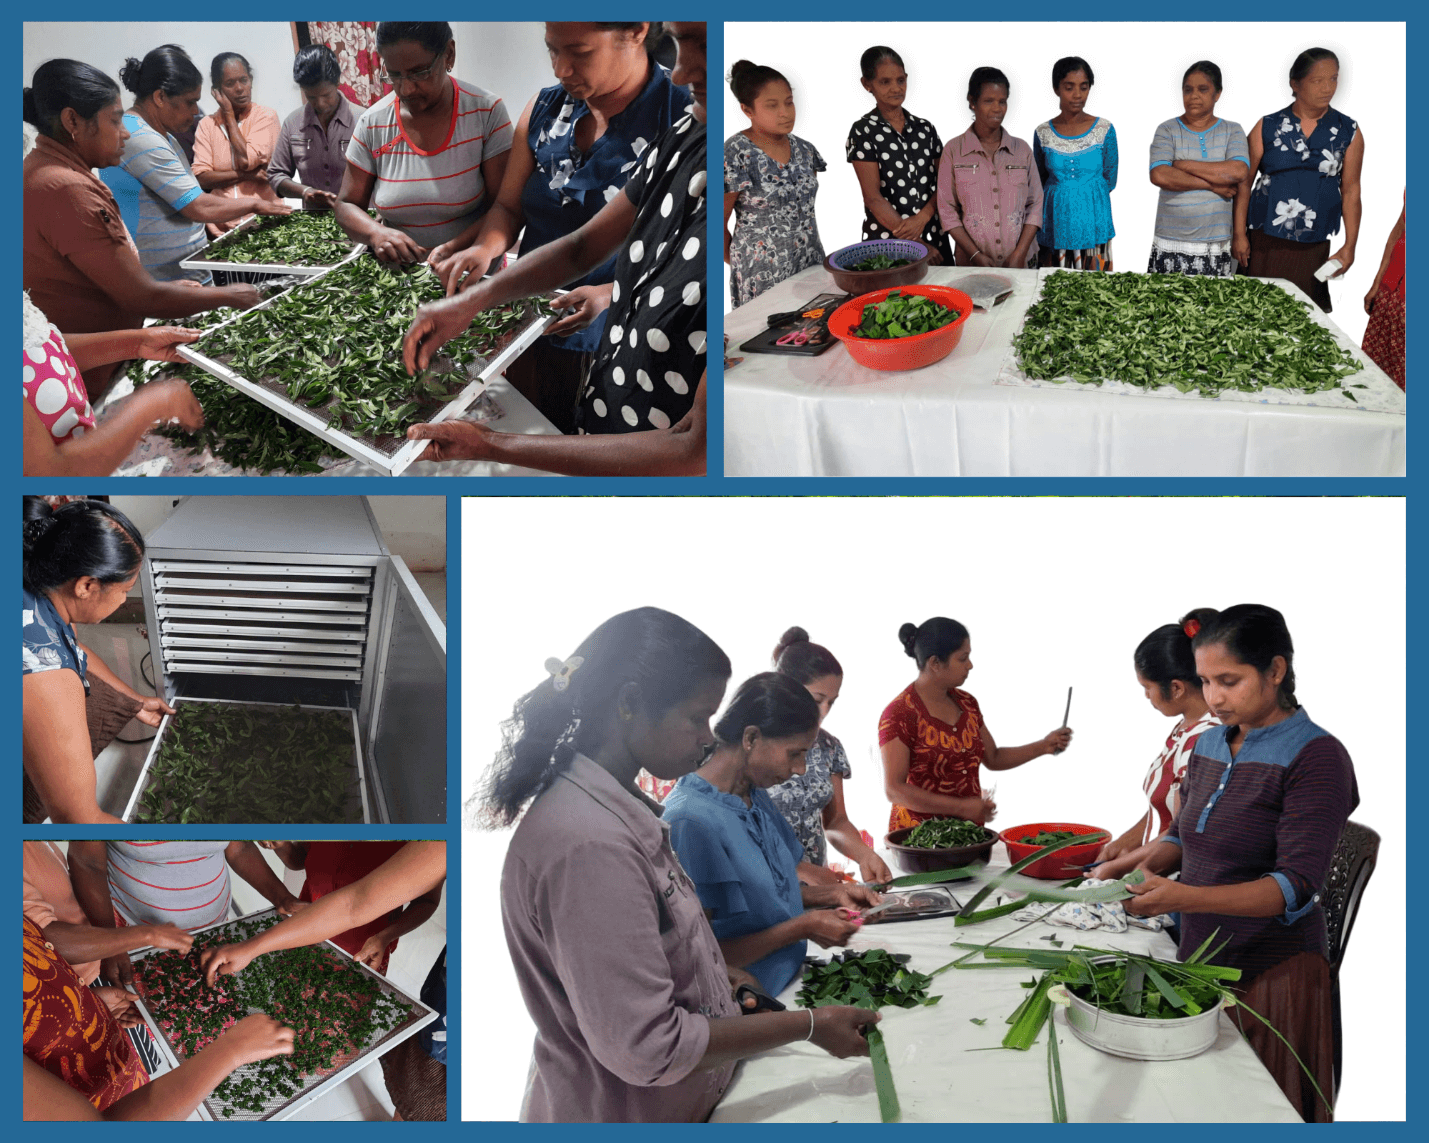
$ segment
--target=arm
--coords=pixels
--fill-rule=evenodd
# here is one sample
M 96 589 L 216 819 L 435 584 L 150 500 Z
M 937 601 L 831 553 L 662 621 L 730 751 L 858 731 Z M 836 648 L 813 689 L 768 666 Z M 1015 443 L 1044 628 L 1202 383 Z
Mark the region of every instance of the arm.
M 57 442 L 28 401 L 24 401 L 23 474 L 27 476 L 109 476 L 129 455 L 137 443 L 157 424 L 177 419 L 186 430 L 194 431 L 203 425 L 202 410 L 187 383 L 174 377 L 149 383 L 121 403 L 99 424 L 81 437 Z
M 1364 302 L 1366 312 L 1371 313 L 1384 276 L 1392 258 L 1393 252 L 1405 230 L 1405 208 L 1402 208 L 1401 215 L 1392 229 L 1386 242 L 1382 258 Z
M 88 670 L 123 695 L 139 703 L 142 707 L 134 717 L 147 725 L 158 727 L 162 720 L 162 715 L 176 713 L 160 696 L 144 696 L 135 691 L 120 679 L 94 651 L 79 643 L 88 656 Z
M 881 749 L 884 771 L 884 789 L 889 801 L 919 813 L 956 817 L 982 824 L 985 818 L 985 806 L 980 797 L 958 797 L 931 792 L 908 782 L 911 753 L 904 741 L 896 739 L 882 744 Z
M 195 132 L 192 174 L 204 191 L 220 190 L 235 184 L 243 177 L 237 165 L 233 160 L 231 146 L 225 137 L 220 123 L 226 124 L 232 117 L 231 109 L 226 98 L 219 93 L 219 120 L 207 116 L 201 120 Z M 229 112 L 224 119 L 225 108 Z
M 1130 854 L 1140 848 L 1151 811 L 1149 807 L 1136 824 L 1114 840 L 1108 841 L 1099 852 L 1096 861 L 1102 862 Z
M 187 953 L 192 945 L 193 937 L 175 925 L 143 925 L 103 928 L 88 924 L 71 924 L 55 920 L 43 928 L 44 937 L 67 963 L 74 964 L 108 960 L 135 950 L 152 946 Z
M 1234 247 L 1239 251 L 1243 250 L 1245 255 L 1243 259 L 1238 251 L 1236 257 L 1243 266 L 1249 263 L 1249 250 L 1247 229 L 1248 217 L 1249 193 L 1237 195 L 1234 206 L 1232 231 Z M 1263 120 L 1258 119 L 1247 136 L 1249 174 L 1246 179 L 1247 187 L 1251 187 L 1263 157 L 1262 126 Z
M 90 748 L 83 684 L 73 670 L 61 669 L 23 676 L 22 729 L 24 766 L 55 824 L 122 824 L 120 819 L 101 810 L 97 802 L 97 779 Z
M 433 916 L 440 903 L 443 887 L 439 884 L 409 903 L 399 916 L 377 933 L 367 939 L 356 955 L 356 959 L 375 969 L 388 946 L 419 927 Z
M 434 460 L 471 459 L 518 465 L 565 475 L 643 476 L 702 476 L 706 470 L 706 380 L 702 373 L 689 414 L 667 429 L 652 429 L 633 433 L 574 436 L 500 433 L 469 421 L 451 421 L 413 426 L 408 432 L 409 439 L 427 439 L 437 443 L 429 446 L 422 458 Z
M 108 850 L 105 841 L 77 840 L 69 844 L 68 859 L 72 887 L 77 901 L 90 923 L 99 931 L 117 929 L 108 880 Z M 134 981 L 133 968 L 125 949 L 102 960 L 101 973 L 109 980 L 125 988 L 132 988 Z
M 190 220 L 203 223 L 231 221 L 250 214 L 273 215 L 285 215 L 291 213 L 292 208 L 285 203 L 249 196 L 231 198 L 206 192 L 179 209 L 180 213 Z
M 1027 196 L 1024 203 L 1025 221 L 1018 243 L 1003 265 L 1013 268 L 1021 268 L 1027 265 L 1030 253 L 1043 219 L 1043 207 L 1044 195 L 1041 182 L 1034 164 L 1030 163 L 1028 171 L 1028 187 Z
M 730 264 L 730 252 L 732 237 L 732 229 L 730 222 L 739 196 L 738 192 L 724 194 L 724 213 L 723 217 L 724 231 L 724 263 Z
M 1244 181 L 1247 171 L 1247 165 L 1237 159 L 1208 162 L 1193 160 L 1177 159 L 1172 162 L 1172 169 L 1193 175 L 1205 183 L 1215 186 L 1235 186 Z M 1179 187 L 1170 189 L 1188 189 Z
M 884 197 L 879 188 L 879 168 L 876 162 L 859 160 L 852 163 L 860 188 L 864 206 L 880 225 L 889 231 L 894 238 L 916 239 L 921 231 L 913 219 L 903 219 L 896 210 Z
M 798 941 L 813 938 L 813 922 L 819 913 L 811 911 L 789 919 L 764 930 L 739 937 L 719 940 L 721 952 L 727 964 L 733 967 L 742 967 L 756 962 L 776 951 Z M 856 927 L 851 924 L 847 924 L 851 931 Z
M 1114 126 L 1109 126 L 1103 150 L 1103 174 L 1108 184 L 1108 192 L 1116 190 L 1119 169 L 1119 150 Z M 1045 187 L 1045 177 L 1043 181 Z
M 161 282 L 153 278 L 139 261 L 137 253 L 127 244 L 104 246 L 91 246 L 70 256 L 74 265 L 126 312 L 161 318 L 180 318 L 223 306 L 247 308 L 257 304 L 262 298 L 254 287 L 246 284 L 217 287 L 197 287 L 176 282 Z
M 1198 175 L 1173 165 L 1163 165 L 1151 168 L 1149 175 L 1150 181 L 1159 188 L 1170 191 L 1207 190 L 1216 191 L 1220 185 Z
M 1345 240 L 1341 248 L 1330 257 L 1341 261 L 1341 269 L 1335 274 L 1336 278 L 1343 277 L 1354 262 L 1362 215 L 1361 176 L 1364 148 L 1363 133 L 1358 130 L 1347 151 L 1341 173 L 1342 187 L 1342 210 L 1345 228 Z
M 268 900 L 281 914 L 292 915 L 294 904 L 299 904 L 273 872 L 253 841 L 233 841 L 228 844 L 225 855 L 228 864 L 233 871 Z
M 997 771 L 1013 769 L 1043 755 L 1057 753 L 1065 749 L 1071 740 L 1072 732 L 1069 728 L 1060 728 L 1048 734 L 1041 740 L 1021 746 L 1002 748 L 997 747 L 985 723 L 982 732 L 985 744 L 984 764 L 991 770 Z
M 893 879 L 891 873 L 881 858 L 864 842 L 857 828 L 848 817 L 843 794 L 843 777 L 836 773 L 831 776 L 833 788 L 833 796 L 823 811 L 823 824 L 825 835 L 831 844 L 841 853 L 858 863 L 863 880 L 872 883 L 884 883 Z
M 427 256 L 427 250 L 404 232 L 383 224 L 367 213 L 375 186 L 375 176 L 357 166 L 349 159 L 334 210 L 339 226 L 355 241 L 368 245 L 380 260 L 404 263 L 419 261 Z M 354 133 L 349 148 L 365 148 L 363 144 Z
M 304 871 L 309 842 L 299 841 L 260 841 L 256 843 L 260 848 L 266 848 L 274 851 L 286 868 L 295 871 Z

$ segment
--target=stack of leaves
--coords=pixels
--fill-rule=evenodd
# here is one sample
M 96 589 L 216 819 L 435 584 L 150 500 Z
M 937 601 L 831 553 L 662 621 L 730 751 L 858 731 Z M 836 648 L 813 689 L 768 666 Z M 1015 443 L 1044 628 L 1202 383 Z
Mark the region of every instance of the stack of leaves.
M 246 705 L 234 703 L 181 703 L 169 721 L 135 818 L 140 823 L 344 823 L 361 821 L 351 715 L 346 711 Z
M 262 216 L 252 228 L 205 251 L 201 257 L 205 260 L 243 264 L 255 263 L 290 266 L 319 266 L 335 264 L 352 251 L 354 244 L 338 224 L 332 212 L 296 211 L 288 216 Z
M 901 267 L 909 264 L 910 259 L 895 259 L 885 254 L 876 254 L 853 265 L 843 268 L 849 271 L 858 272 L 878 271 Z
M 1041 297 L 1027 312 L 1024 327 L 1013 340 L 1021 371 L 1031 379 L 1099 384 L 1111 379 L 1149 390 L 1169 385 L 1212 398 L 1224 391 L 1256 392 L 1268 387 L 1314 392 L 1337 389 L 1355 400 L 1341 381 L 1364 368 L 1351 352 L 1337 345 L 1330 332 L 1307 317 L 1308 306 L 1277 286 L 1248 277 L 1225 279 L 1173 274 L 1077 273 L 1053 272 L 1044 280 Z
M 220 1105 L 223 1118 L 232 1118 L 235 1112 L 263 1113 L 270 1103 L 294 1096 L 375 1044 L 411 1016 L 412 1007 L 391 995 L 369 974 L 322 945 L 283 950 L 258 957 L 236 976 L 222 976 L 212 988 L 205 983 L 199 957 L 205 949 L 248 939 L 278 922 L 277 916 L 234 921 L 196 934 L 191 952 L 161 951 L 143 958 L 134 965 L 140 994 L 178 1056 L 189 1059 L 227 1029 L 254 1011 L 267 1013 L 295 1030 L 294 1052 L 240 1067 L 217 1087 L 210 1099 Z
M 878 304 L 865 305 L 860 322 L 851 332 L 853 336 L 869 339 L 894 339 L 913 336 L 938 329 L 958 319 L 960 312 L 944 306 L 925 295 L 917 294 L 906 295 L 896 289 Z
M 907 968 L 900 959 L 881 948 L 857 952 L 847 951 L 833 956 L 828 965 L 812 964 L 806 968 L 797 1002 L 801 1007 L 814 1008 L 830 1005 L 852 1005 L 872 1009 L 893 1006 L 907 1009 L 936 1004 L 942 996 L 928 996 L 928 989 L 933 977 Z
M 983 826 L 957 818 L 934 818 L 920 822 L 901 844 L 915 848 L 948 849 L 977 845 L 989 841 L 989 832 Z
M 1041 846 L 1048 845 L 1065 839 L 1080 836 L 1074 831 L 1043 831 L 1033 835 L 1027 835 L 1019 839 L 1019 843 Z

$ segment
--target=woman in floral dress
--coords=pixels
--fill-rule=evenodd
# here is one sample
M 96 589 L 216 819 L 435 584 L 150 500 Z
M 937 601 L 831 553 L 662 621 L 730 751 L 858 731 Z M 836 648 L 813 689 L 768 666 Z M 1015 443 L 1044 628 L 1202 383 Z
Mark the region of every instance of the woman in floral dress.
M 812 144 L 792 134 L 796 113 L 791 87 L 785 77 L 773 68 L 741 60 L 733 64 L 729 83 L 751 125 L 727 139 L 724 152 L 725 261 L 731 266 L 731 291 L 737 307 L 804 269 L 821 264 L 825 256 L 818 234 L 814 205 L 818 187 L 817 173 L 826 170 L 826 162 Z M 728 227 L 731 213 L 736 217 L 732 235 Z
M 1361 219 L 1361 170 L 1365 146 L 1357 122 L 1331 106 L 1338 82 L 1339 60 L 1328 48 L 1310 48 L 1298 55 L 1288 74 L 1294 99 L 1289 106 L 1256 122 L 1249 133 L 1249 165 L 1258 178 L 1246 202 L 1238 199 L 1235 211 L 1235 257 L 1246 272 L 1255 276 L 1287 279 L 1304 291 L 1325 313 L 1332 311 L 1328 283 L 1313 276 L 1331 258 L 1340 264 L 1333 277 L 1342 277 L 1354 262 Z M 1345 235 L 1342 246 L 1331 255 L 1330 238 L 1338 232 L 1343 219 Z

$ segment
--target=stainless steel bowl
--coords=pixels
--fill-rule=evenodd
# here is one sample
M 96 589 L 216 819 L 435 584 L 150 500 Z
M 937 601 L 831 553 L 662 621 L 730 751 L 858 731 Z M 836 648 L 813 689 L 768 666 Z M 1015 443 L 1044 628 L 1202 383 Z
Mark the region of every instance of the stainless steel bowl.
M 1078 1039 L 1103 1052 L 1125 1058 L 1150 1061 L 1183 1059 L 1195 1056 L 1209 1049 L 1218 1038 L 1220 1012 L 1224 1004 L 1223 1000 L 1212 1008 L 1194 1016 L 1170 1019 L 1153 1019 L 1107 1013 L 1068 990 L 1070 1004 L 1066 1010 L 1067 1022 Z M 1099 958 L 1092 963 L 1104 963 L 1115 958 Z

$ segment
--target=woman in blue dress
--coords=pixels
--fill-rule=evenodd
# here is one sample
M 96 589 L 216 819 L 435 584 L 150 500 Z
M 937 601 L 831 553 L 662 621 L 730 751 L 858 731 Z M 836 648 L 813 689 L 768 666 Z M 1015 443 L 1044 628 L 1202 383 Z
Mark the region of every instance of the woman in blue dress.
M 1116 132 L 1110 121 L 1088 114 L 1084 109 L 1094 82 L 1094 71 L 1084 59 L 1071 55 L 1053 64 L 1052 85 L 1061 105 L 1058 116 L 1040 125 L 1034 133 L 1033 151 L 1044 193 L 1042 226 L 1038 233 L 1039 265 L 1073 269 L 1111 271 L 1111 239 L 1115 236 L 1109 195 L 1117 183 L 1118 157 Z
M 545 40 L 558 83 L 541 90 L 527 105 L 515 128 L 515 141 L 500 190 L 473 242 L 463 249 L 449 243 L 433 251 L 430 260 L 450 295 L 479 281 L 519 239 L 523 255 L 575 231 L 591 219 L 625 186 L 650 144 L 686 113 L 691 97 L 650 54 L 663 32 L 659 23 L 563 23 L 546 23 Z M 555 305 L 570 312 L 509 367 L 506 378 L 564 433 L 575 432 L 575 409 L 581 381 L 601 343 L 617 260 L 614 256 L 580 280 Z
M 1337 89 L 1339 58 L 1327 48 L 1310 48 L 1296 58 L 1288 74 L 1294 99 L 1288 107 L 1256 121 L 1248 135 L 1250 168 L 1257 178 L 1247 201 L 1236 201 L 1233 246 L 1237 261 L 1251 276 L 1285 278 L 1303 290 L 1325 313 L 1332 311 L 1328 283 L 1315 278 L 1315 272 L 1331 258 L 1340 264 L 1332 277 L 1342 277 L 1353 264 L 1361 219 L 1361 171 L 1364 150 L 1363 137 L 1356 121 L 1330 105 Z M 1344 221 L 1344 244 L 1331 256 L 1330 241 Z
M 733 305 L 742 305 L 771 287 L 809 267 L 820 265 L 826 257 L 819 238 L 815 208 L 819 174 L 827 164 L 814 145 L 792 134 L 797 110 L 788 80 L 774 68 L 739 59 L 731 68 L 730 87 L 750 125 L 724 142 L 724 181 L 725 261 L 730 265 Z M 732 235 L 729 228 L 731 213 L 735 219 Z
M 802 885 L 797 874 L 804 847 L 769 797 L 767 789 L 805 770 L 805 753 L 814 742 L 820 719 L 819 706 L 805 687 L 773 671 L 755 676 L 743 683 L 714 727 L 714 754 L 696 771 L 682 776 L 666 800 L 662 817 L 669 827 L 671 845 L 695 886 L 728 966 L 745 968 L 775 997 L 799 977 L 808 940 L 825 947 L 845 944 L 858 930 L 858 920 L 847 911 L 878 903 L 878 895 L 860 885 Z

